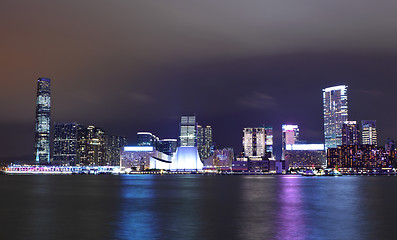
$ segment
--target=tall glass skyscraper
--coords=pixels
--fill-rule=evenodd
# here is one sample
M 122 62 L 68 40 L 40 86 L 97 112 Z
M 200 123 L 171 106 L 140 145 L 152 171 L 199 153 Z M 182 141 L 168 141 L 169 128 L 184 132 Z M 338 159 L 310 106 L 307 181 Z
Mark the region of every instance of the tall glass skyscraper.
M 196 116 L 183 116 L 181 117 L 180 130 L 180 146 L 183 147 L 187 146 L 190 147 L 196 147 L 197 145 L 197 135 L 196 131 L 197 127 Z
M 325 145 L 325 149 L 332 148 L 336 148 L 337 146 L 342 144 L 342 131 L 343 123 L 348 120 L 348 112 L 347 89 L 347 85 L 341 85 L 323 89 L 323 97 L 324 119 L 324 127 Z
M 200 158 L 203 161 L 208 158 L 212 155 L 212 145 L 213 147 L 212 140 L 212 130 L 211 126 L 202 127 L 201 125 L 197 125 L 197 146 Z
M 50 108 L 51 104 L 50 103 L 51 92 L 50 87 L 50 78 L 39 78 L 37 88 L 36 114 L 35 135 L 35 158 L 36 164 L 45 164 L 50 162 Z

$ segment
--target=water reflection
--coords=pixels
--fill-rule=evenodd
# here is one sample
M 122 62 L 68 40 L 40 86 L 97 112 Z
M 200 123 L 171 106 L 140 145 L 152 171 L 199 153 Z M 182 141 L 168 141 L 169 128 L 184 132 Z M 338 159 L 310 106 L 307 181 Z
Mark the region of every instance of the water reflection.
M 397 194 L 392 190 L 397 183 L 397 177 L 317 177 L 271 176 L 212 176 L 190 175 L 165 176 L 143 175 L 141 176 L 0 176 L 1 181 L 0 188 L 1 193 L 0 204 L 2 234 L 0 239 L 170 239 L 326 239 L 394 239 L 394 221 L 397 214 Z
M 277 220 L 275 223 L 277 230 L 277 239 L 283 239 L 287 240 L 294 239 L 298 240 L 303 239 L 307 239 L 303 209 L 301 182 L 302 178 L 295 176 L 290 176 L 286 177 L 279 178 L 279 186 L 280 190 L 278 196 L 279 211 L 277 213 Z
M 126 239 L 140 239 L 157 238 L 156 226 L 157 226 L 155 213 L 153 208 L 154 202 L 153 183 L 154 185 L 153 175 L 147 176 L 126 176 L 122 178 L 122 184 L 120 193 L 121 195 L 121 202 L 119 208 L 120 210 L 119 215 L 120 219 L 117 224 L 118 228 L 115 233 L 115 238 Z

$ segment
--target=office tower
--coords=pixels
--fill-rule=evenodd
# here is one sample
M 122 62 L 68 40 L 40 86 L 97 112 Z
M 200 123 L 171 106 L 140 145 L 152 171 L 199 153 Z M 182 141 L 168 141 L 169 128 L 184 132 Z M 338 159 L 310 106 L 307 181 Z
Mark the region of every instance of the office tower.
M 299 139 L 299 130 L 298 125 L 282 125 L 282 159 L 285 159 L 285 154 L 284 154 L 286 147 L 286 145 L 290 145 L 298 143 Z
M 196 147 L 197 145 L 196 127 L 197 128 L 196 116 L 183 116 L 181 117 L 180 130 L 180 146 L 183 147 Z
M 243 139 L 244 157 L 258 156 L 267 156 L 272 157 L 273 151 L 273 140 L 272 127 L 258 127 L 256 128 L 244 128 L 243 133 L 244 134 Z
M 342 132 L 342 145 L 359 145 L 360 143 L 360 131 L 356 121 L 347 121 L 343 123 Z
M 201 160 L 203 161 L 211 156 L 213 143 L 212 145 L 212 130 L 211 126 L 201 127 L 203 126 L 197 125 L 197 147 L 199 154 Z
M 138 132 L 137 135 L 137 145 L 140 146 L 151 146 L 156 147 L 156 144 L 159 139 L 156 136 L 149 132 Z
M 271 127 L 265 127 L 265 132 L 266 136 L 265 143 L 265 149 L 267 153 L 270 153 L 270 159 L 271 157 L 273 161 L 274 160 L 273 149 L 273 128 Z
M 177 139 L 161 139 L 163 140 L 159 140 L 157 144 L 156 149 L 160 152 L 164 153 L 168 155 L 172 155 L 175 153 L 178 146 L 178 144 Z
M 363 120 L 361 121 L 362 133 L 362 144 L 373 145 L 377 146 L 377 137 L 376 124 L 376 120 Z
M 89 128 L 83 128 L 79 131 L 78 136 L 78 150 L 77 154 L 78 160 L 80 165 L 87 166 L 101 166 L 106 165 L 106 137 L 105 133 L 102 129 L 92 126 L 87 127 Z
M 110 135 L 112 136 L 106 136 L 106 159 L 105 164 L 108 165 L 112 166 L 116 166 L 120 165 L 120 156 L 121 152 L 126 144 L 127 146 L 126 137 L 116 136 Z
M 82 127 L 79 123 L 74 122 L 72 123 L 55 123 L 54 130 L 53 158 L 54 164 L 59 165 L 69 165 L 74 166 L 77 162 L 77 146 L 78 134 Z
M 50 78 L 39 78 L 37 84 L 37 90 L 36 113 L 35 136 L 35 158 L 36 164 L 43 164 L 50 163 L 50 113 L 51 99 Z
M 347 85 L 341 85 L 323 89 L 323 97 L 324 119 L 324 127 L 325 145 L 325 149 L 334 148 L 342 144 L 342 129 L 343 123 L 348 120 L 348 112 L 347 89 Z

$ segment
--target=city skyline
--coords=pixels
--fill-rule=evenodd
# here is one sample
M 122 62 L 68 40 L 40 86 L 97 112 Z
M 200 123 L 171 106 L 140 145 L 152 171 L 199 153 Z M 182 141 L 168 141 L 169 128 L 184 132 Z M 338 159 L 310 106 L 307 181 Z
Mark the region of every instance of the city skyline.
M 383 1 L 361 1 L 359 9 L 355 1 L 312 2 L 308 0 L 289 1 L 284 3 L 277 1 L 233 3 L 206 0 L 195 3 L 175 0 L 171 3 L 129 2 L 118 2 L 103 4 L 88 1 L 86 5 L 45 0 L 36 2 L 22 0 L 19 4 L 5 2 L 0 10 L 3 25 L 0 43 L 2 68 L 0 74 L 3 84 L 0 94 L 0 105 L 3 111 L 0 127 L 0 139 L 1 161 L 29 160 L 34 151 L 35 81 L 39 77 L 52 78 L 52 103 L 51 122 L 77 122 L 87 125 L 99 126 L 115 135 L 124 135 L 132 140 L 137 132 L 150 130 L 159 136 L 178 139 L 178 117 L 188 114 L 196 114 L 198 121 L 211 125 L 213 129 L 213 140 L 219 148 L 233 147 L 236 153 L 241 152 L 241 129 L 248 126 L 273 126 L 275 155 L 281 155 L 281 124 L 296 123 L 302 130 L 302 138 L 310 142 L 323 142 L 323 133 L 321 89 L 342 84 L 349 86 L 349 118 L 353 120 L 376 119 L 378 144 L 382 146 L 388 137 L 396 139 L 397 131 L 393 123 L 397 121 L 397 114 L 392 110 L 397 99 L 393 91 L 396 86 L 397 65 L 397 25 L 394 21 L 394 3 Z

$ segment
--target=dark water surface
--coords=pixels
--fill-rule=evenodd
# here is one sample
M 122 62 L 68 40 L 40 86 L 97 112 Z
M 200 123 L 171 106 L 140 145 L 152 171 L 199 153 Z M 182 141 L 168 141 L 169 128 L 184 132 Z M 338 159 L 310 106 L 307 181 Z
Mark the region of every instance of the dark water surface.
M 96 176 L 86 175 L 58 176 L 10 176 L 0 175 L 0 239 L 241 239 L 396 239 L 397 225 L 397 177 L 377 176 L 309 177 L 289 176 L 223 176 L 177 175 Z

